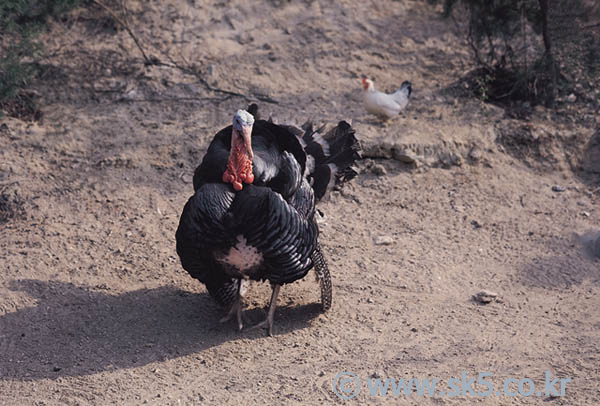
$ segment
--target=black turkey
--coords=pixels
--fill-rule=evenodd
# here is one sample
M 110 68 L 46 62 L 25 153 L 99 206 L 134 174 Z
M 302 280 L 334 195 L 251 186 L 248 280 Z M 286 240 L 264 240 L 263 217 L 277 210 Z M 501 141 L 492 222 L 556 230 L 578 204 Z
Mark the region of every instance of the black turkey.
M 322 305 L 324 312 L 331 307 L 331 282 L 326 263 L 318 243 L 319 232 L 315 217 L 315 204 L 333 188 L 353 178 L 357 173 L 350 167 L 360 157 L 358 144 L 351 126 L 343 121 L 327 132 L 324 127 L 314 130 L 312 124 L 305 124 L 302 129 L 291 126 L 277 125 L 269 121 L 254 119 L 258 109 L 253 103 L 247 111 L 241 109 L 234 115 L 233 124 L 216 133 L 201 164 L 195 171 L 193 181 L 195 193 L 185 205 L 176 234 L 177 250 L 182 266 L 193 277 L 204 283 L 211 296 L 221 305 L 229 307 L 229 313 L 220 321 L 225 322 L 235 315 L 240 331 L 243 326 L 242 318 L 243 298 L 246 280 L 269 280 L 273 290 L 267 318 L 255 327 L 266 327 L 271 336 L 277 297 L 281 285 L 301 279 L 314 267 L 321 286 Z

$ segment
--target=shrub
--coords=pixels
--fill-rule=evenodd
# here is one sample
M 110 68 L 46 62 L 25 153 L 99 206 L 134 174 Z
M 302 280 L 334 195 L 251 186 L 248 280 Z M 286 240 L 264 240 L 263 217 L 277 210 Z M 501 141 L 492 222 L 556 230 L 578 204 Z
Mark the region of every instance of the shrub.
M 31 99 L 22 93 L 22 89 L 26 88 L 36 73 L 34 61 L 41 49 L 40 45 L 35 42 L 35 35 L 44 28 L 49 17 L 57 17 L 86 1 L 84 0 L 3 0 L 0 4 L 0 108 L 12 112 L 15 106 L 25 106 L 31 109 Z
M 553 105 L 559 90 L 569 86 L 569 78 L 560 71 L 570 72 L 574 64 L 592 70 L 597 66 L 600 53 L 597 48 L 598 36 L 589 36 L 584 23 L 588 17 L 590 8 L 584 0 L 443 0 L 444 16 L 454 18 L 460 27 L 464 28 L 467 41 L 472 51 L 473 59 L 478 68 L 471 76 L 475 93 L 485 101 L 508 102 L 515 100 L 527 100 L 534 104 L 542 102 L 549 106 Z M 581 46 L 576 56 L 573 51 L 581 43 L 590 46 Z

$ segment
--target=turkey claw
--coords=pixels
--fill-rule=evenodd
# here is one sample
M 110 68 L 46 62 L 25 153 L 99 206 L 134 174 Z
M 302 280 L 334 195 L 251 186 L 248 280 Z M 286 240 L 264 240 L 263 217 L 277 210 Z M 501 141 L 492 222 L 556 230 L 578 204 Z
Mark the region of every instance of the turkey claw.
M 247 329 L 249 331 L 255 330 L 261 328 L 267 328 L 267 333 L 269 337 L 273 336 L 272 332 L 273 320 L 268 318 L 261 322 Z
M 243 306 L 241 300 L 236 300 L 232 305 L 227 315 L 220 319 L 220 323 L 225 323 L 232 319 L 235 315 L 237 322 L 238 326 L 238 330 L 241 331 L 243 327 L 244 318 L 242 310 Z

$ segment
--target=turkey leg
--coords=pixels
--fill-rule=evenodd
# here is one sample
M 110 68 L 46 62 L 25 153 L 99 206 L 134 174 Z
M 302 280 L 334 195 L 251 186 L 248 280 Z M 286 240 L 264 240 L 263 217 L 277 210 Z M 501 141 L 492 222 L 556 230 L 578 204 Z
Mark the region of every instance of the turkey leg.
M 272 336 L 272 330 L 274 315 L 276 307 L 277 296 L 278 296 L 281 285 L 275 284 L 273 288 L 270 304 L 267 316 L 265 320 L 250 328 L 249 331 L 254 329 L 267 327 L 269 337 Z
M 238 329 L 241 331 L 243 327 L 243 316 L 242 312 L 243 308 L 243 296 L 242 298 L 243 281 L 239 279 L 238 285 L 238 289 L 237 296 L 226 316 L 220 319 L 220 323 L 224 323 L 230 320 L 235 314 L 237 321 L 238 325 Z

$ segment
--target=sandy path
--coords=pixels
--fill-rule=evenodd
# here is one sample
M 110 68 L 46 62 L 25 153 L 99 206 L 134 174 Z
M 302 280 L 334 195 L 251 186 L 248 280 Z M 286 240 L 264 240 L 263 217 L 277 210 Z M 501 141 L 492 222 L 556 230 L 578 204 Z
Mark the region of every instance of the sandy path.
M 472 101 L 456 100 L 444 89 L 467 69 L 458 58 L 467 52 L 432 8 L 415 1 L 329 2 L 263 2 L 261 7 L 235 2 L 237 8 L 201 1 L 172 0 L 160 2 L 127 2 L 135 28 L 151 54 L 194 64 L 213 86 L 276 99 L 280 104 L 260 104 L 277 121 L 352 119 L 363 145 L 410 148 L 419 157 L 417 168 L 391 159 L 377 159 L 387 173 L 376 176 L 369 161 L 361 163 L 357 180 L 320 207 L 327 217 L 321 236 L 334 281 L 334 304 L 331 312 L 319 315 L 318 286 L 312 277 L 282 289 L 273 339 L 217 323 L 222 313 L 201 287 L 180 268 L 174 247 L 174 234 L 183 205 L 191 193 L 191 175 L 211 138 L 246 101 L 209 93 L 191 76 L 169 67 L 143 67 L 134 44 L 124 31 L 107 29 L 98 13 L 79 11 L 70 30 L 57 25 L 46 43 L 60 51 L 40 88 L 44 120 L 34 125 L 7 118 L 0 133 L 0 181 L 23 200 L 25 215 L 0 226 L 0 404 L 17 404 L 367 404 L 463 405 L 481 402 L 491 405 L 542 404 L 599 405 L 600 351 L 600 260 L 587 257 L 573 235 L 600 229 L 598 181 L 572 174 L 558 137 L 537 155 L 527 149 L 520 155 L 497 142 L 504 131 L 526 125 L 545 134 L 590 138 L 595 129 L 587 123 L 560 124 L 547 121 L 545 111 L 537 111 L 528 124 L 506 118 L 501 110 Z M 564 398 L 517 397 L 370 397 L 364 385 L 370 377 L 459 379 L 463 370 L 471 377 L 488 371 L 495 386 L 512 377 L 543 385 L 545 370 L 555 377 L 571 378 Z M 405 115 L 383 128 L 365 114 L 360 104 L 359 78 L 365 72 L 387 91 L 408 77 L 414 84 L 415 96 Z M 332 391 L 333 378 L 341 371 L 354 371 L 364 386 L 355 400 L 343 402 Z M 258 321 L 268 300 L 268 285 L 255 285 L 248 301 L 249 317 Z M 484 288 L 498 293 L 498 300 L 484 306 L 470 299 Z M 564 186 L 565 192 L 553 192 L 552 185 Z M 468 158 L 476 146 L 477 160 Z

